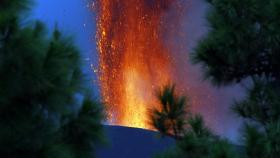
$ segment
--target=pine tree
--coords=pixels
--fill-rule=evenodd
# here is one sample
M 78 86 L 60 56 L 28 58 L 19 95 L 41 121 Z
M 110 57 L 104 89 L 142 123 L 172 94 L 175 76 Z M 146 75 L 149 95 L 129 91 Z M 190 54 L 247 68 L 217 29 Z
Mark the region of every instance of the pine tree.
M 280 33 L 279 28 L 280 24 L 279 20 L 280 16 L 279 12 L 280 4 L 279 0 L 270 0 L 266 1 L 258 0 L 209 0 L 211 5 L 211 10 L 208 17 L 210 31 L 207 36 L 199 44 L 192 58 L 195 63 L 201 63 L 204 67 L 205 77 L 210 79 L 214 83 L 220 85 L 233 83 L 237 83 L 246 78 L 251 78 L 254 80 L 258 78 L 264 78 L 269 81 L 274 81 L 279 83 L 280 75 L 279 66 L 280 68 L 279 61 L 280 57 L 279 53 L 280 47 L 279 43 L 280 39 Z
M 206 126 L 202 116 L 198 115 L 193 115 L 188 109 L 190 105 L 187 98 L 183 96 L 178 96 L 175 91 L 175 86 L 166 86 L 158 92 L 158 99 L 160 103 L 160 108 L 153 110 L 151 114 L 152 126 L 156 129 L 163 135 L 171 136 L 176 139 L 177 142 L 176 147 L 168 151 L 163 154 L 158 155 L 158 157 L 163 158 L 236 158 L 236 154 L 234 154 L 231 144 L 227 141 L 220 138 L 213 134 Z
M 160 105 L 160 108 L 153 109 L 151 113 L 151 125 L 160 132 L 164 135 L 174 136 L 174 138 L 179 139 L 184 135 L 185 130 L 186 122 L 185 122 L 187 114 L 188 103 L 188 99 L 185 97 L 181 97 L 176 95 L 175 92 L 175 87 L 176 86 L 172 85 L 173 86 L 167 85 L 157 92 L 157 97 L 159 101 Z
M 50 39 L 46 32 L 43 23 L 37 22 L 26 24 L 26 17 L 32 2 L 28 0 L 1 0 L 0 3 L 0 130 L 0 157 L 18 158 L 57 157 L 73 158 L 84 157 L 93 157 L 94 145 L 102 140 L 102 129 L 101 122 L 103 118 L 102 109 L 102 105 L 90 98 L 85 86 L 84 76 L 81 69 L 81 60 L 79 51 L 74 45 L 71 39 L 63 37 L 56 27 Z
M 280 67 L 279 63 L 280 57 L 280 24 L 279 20 L 280 16 L 280 0 L 269 0 L 265 1 L 259 0 L 208 0 L 211 5 L 211 7 L 208 19 L 210 28 L 208 35 L 200 42 L 192 57 L 194 63 L 199 63 L 203 65 L 205 77 L 213 82 L 217 86 L 241 83 L 247 89 L 247 96 L 241 101 L 234 103 L 233 110 L 240 116 L 248 120 L 244 132 L 247 157 L 255 158 L 258 157 L 263 157 L 271 158 L 278 157 L 280 153 L 278 149 L 280 142 L 277 138 L 279 134 L 278 124 L 280 120 Z
M 195 115 L 188 118 L 188 127 L 185 132 L 183 137 L 177 141 L 176 147 L 173 148 L 162 154 L 157 155 L 158 158 L 236 158 L 239 156 L 234 152 L 233 147 L 227 140 L 219 138 L 219 137 L 214 135 L 211 131 L 211 130 L 207 128 L 201 115 Z

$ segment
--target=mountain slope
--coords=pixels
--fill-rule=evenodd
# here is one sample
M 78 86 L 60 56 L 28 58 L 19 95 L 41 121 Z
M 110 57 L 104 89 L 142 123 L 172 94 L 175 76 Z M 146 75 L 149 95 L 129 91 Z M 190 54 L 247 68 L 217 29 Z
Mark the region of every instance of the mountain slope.
M 115 126 L 105 126 L 105 131 L 108 142 L 108 144 L 97 149 L 97 157 L 100 158 L 149 158 L 158 153 L 161 153 L 176 143 L 172 138 L 166 137 L 162 137 L 156 132 L 142 129 L 125 127 Z

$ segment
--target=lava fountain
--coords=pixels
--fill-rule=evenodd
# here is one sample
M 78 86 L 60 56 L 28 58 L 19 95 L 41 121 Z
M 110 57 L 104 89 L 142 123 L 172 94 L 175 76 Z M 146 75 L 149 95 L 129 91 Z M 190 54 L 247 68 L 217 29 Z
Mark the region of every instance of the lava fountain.
M 148 122 L 149 120 L 148 114 L 149 110 L 158 106 L 154 93 L 156 89 L 171 82 L 177 83 L 177 89 L 179 93 L 190 96 L 190 110 L 194 113 L 198 113 L 202 114 L 208 126 L 222 135 L 231 135 L 232 131 L 237 131 L 238 124 L 234 115 L 229 112 L 230 107 L 233 98 L 241 98 L 236 92 L 242 92 L 240 87 L 228 87 L 225 89 L 217 89 L 211 85 L 206 81 L 202 81 L 201 67 L 192 65 L 189 61 L 189 54 L 196 45 L 197 42 L 207 34 L 209 28 L 206 19 L 207 11 L 209 7 L 203 0 L 95 0 L 94 7 L 97 14 L 96 18 L 97 28 L 97 42 L 99 61 L 99 67 L 97 74 L 99 78 L 102 98 L 106 105 L 108 120 L 110 124 L 151 129 Z M 235 126 L 235 130 L 231 130 L 233 125 Z
M 99 60 L 99 69 L 98 73 L 101 86 L 101 92 L 103 99 L 107 105 L 107 111 L 110 124 L 144 128 L 150 128 L 148 122 L 148 110 L 156 105 L 154 94 L 156 88 L 160 87 L 173 80 L 173 60 L 170 54 L 170 49 L 166 47 L 164 41 L 165 37 L 168 33 L 166 28 L 171 27 L 172 21 L 167 22 L 166 18 L 170 8 L 177 4 L 175 0 L 96 0 L 97 15 L 97 41 Z

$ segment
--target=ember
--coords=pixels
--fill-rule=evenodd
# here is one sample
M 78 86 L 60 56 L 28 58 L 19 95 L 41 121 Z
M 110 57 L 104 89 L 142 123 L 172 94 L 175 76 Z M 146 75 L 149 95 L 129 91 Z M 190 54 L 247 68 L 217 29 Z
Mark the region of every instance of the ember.
M 103 100 L 107 103 L 107 107 L 108 117 L 111 124 L 143 128 L 150 128 L 148 122 L 148 110 L 157 105 L 154 96 L 155 89 L 166 84 L 172 80 L 173 66 L 171 53 L 164 43 L 164 36 L 168 35 L 167 28 L 172 27 L 173 24 L 164 20 L 167 15 L 170 8 L 177 4 L 175 0 L 97 0 L 96 4 L 98 17 L 97 19 L 98 27 L 97 36 L 99 56 L 99 75 Z

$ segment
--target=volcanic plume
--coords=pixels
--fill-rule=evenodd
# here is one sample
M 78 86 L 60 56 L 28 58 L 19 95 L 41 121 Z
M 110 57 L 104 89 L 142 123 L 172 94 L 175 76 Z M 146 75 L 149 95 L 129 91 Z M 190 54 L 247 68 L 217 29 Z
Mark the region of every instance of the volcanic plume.
M 220 120 L 224 120 L 228 115 L 226 112 L 226 106 L 217 107 L 217 102 L 223 105 L 228 104 L 229 100 L 225 91 L 214 90 L 209 84 L 200 80 L 200 70 L 190 64 L 188 58 L 190 49 L 206 30 L 198 26 L 199 16 L 204 12 L 192 14 L 186 14 L 186 12 L 195 12 L 194 9 L 201 5 L 201 1 L 195 0 L 191 1 L 183 0 L 96 0 L 95 6 L 97 11 L 97 41 L 99 60 L 99 69 L 98 73 L 102 97 L 106 104 L 108 118 L 110 124 L 144 128 L 150 128 L 148 122 L 148 112 L 150 109 L 158 106 L 155 95 L 155 90 L 169 83 L 176 83 L 179 91 L 190 96 L 191 100 L 192 110 L 203 114 L 208 124 L 212 127 L 218 129 L 214 125 Z
M 169 50 L 164 43 L 164 33 L 170 25 L 164 20 L 171 7 L 177 3 L 173 0 L 97 0 L 98 12 L 98 33 L 97 37 L 98 41 L 99 57 L 100 70 L 99 74 L 101 86 L 102 96 L 106 103 L 110 121 L 113 124 L 137 127 L 148 128 L 147 117 L 147 113 L 149 109 L 156 105 L 154 99 L 154 94 L 155 88 L 165 85 L 172 80 L 172 59 Z

